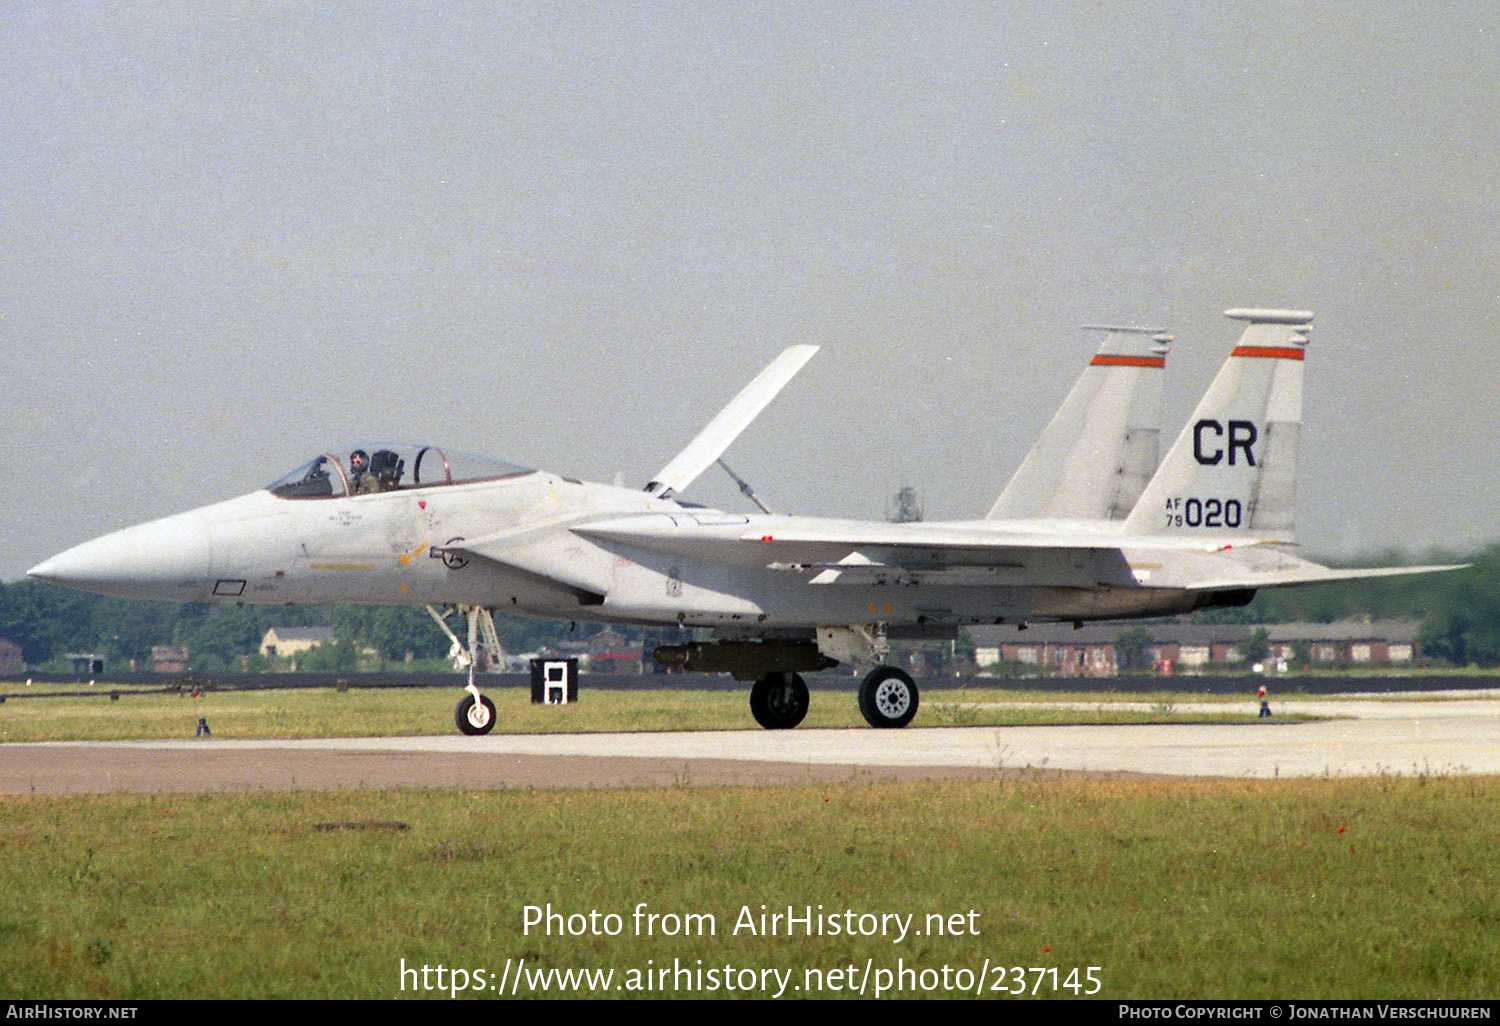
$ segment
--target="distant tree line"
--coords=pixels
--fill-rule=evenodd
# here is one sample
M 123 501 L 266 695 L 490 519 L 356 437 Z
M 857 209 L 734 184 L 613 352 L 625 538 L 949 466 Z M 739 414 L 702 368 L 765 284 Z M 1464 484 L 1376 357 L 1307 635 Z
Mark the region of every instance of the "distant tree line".
M 335 641 L 303 657 L 302 668 L 310 670 L 352 669 L 362 652 L 373 651 L 383 664 L 444 658 L 451 643 L 421 607 L 212 605 L 197 603 L 140 602 L 89 595 L 30 580 L 0 585 L 0 636 L 20 645 L 27 666 L 41 666 L 70 652 L 102 654 L 109 666 L 149 669 L 153 646 L 179 646 L 187 650 L 192 669 L 208 672 L 266 669 L 267 662 L 258 649 L 271 627 L 330 627 Z M 494 623 L 502 645 L 509 652 L 534 651 L 570 637 L 569 624 L 496 614 Z M 458 616 L 449 616 L 450 630 L 466 641 L 467 624 Z
M 1444 573 L 1366 579 L 1308 587 L 1261 590 L 1247 607 L 1205 611 L 1192 617 L 1197 622 L 1264 624 L 1300 621 L 1321 622 L 1367 617 L 1371 619 L 1414 619 L 1422 623 L 1419 641 L 1424 660 L 1459 666 L 1500 667 L 1500 543 L 1492 544 L 1477 554 L 1429 553 L 1419 561 L 1424 564 L 1470 564 L 1466 569 Z M 1400 566 L 1418 562 L 1398 550 L 1347 566 Z

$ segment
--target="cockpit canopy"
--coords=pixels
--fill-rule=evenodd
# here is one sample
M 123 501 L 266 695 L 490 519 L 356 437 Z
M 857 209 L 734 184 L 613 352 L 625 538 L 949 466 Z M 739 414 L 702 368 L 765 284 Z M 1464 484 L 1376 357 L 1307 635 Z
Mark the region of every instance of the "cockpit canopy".
M 432 487 L 517 476 L 535 471 L 500 460 L 423 445 L 396 445 L 379 443 L 332 451 L 316 456 L 267 486 L 273 494 L 286 499 L 318 499 Z

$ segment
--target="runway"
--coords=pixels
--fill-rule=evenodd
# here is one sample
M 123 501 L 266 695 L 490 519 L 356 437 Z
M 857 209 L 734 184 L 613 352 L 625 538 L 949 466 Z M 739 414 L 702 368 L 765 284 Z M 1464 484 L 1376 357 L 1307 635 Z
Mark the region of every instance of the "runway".
M 295 740 L 196 740 L 11 744 L 0 746 L 0 794 L 37 794 L 412 787 L 526 788 L 755 784 L 985 776 L 1005 771 L 1034 770 L 1251 778 L 1500 773 L 1500 692 L 1470 692 L 1452 700 L 1378 699 L 1354 696 L 1331 702 L 1276 703 L 1283 716 L 1296 710 L 1345 718 L 1306 722 L 1271 720 L 1226 724 L 910 728 L 896 731 L 856 730 L 729 731 L 610 734 L 450 736 Z

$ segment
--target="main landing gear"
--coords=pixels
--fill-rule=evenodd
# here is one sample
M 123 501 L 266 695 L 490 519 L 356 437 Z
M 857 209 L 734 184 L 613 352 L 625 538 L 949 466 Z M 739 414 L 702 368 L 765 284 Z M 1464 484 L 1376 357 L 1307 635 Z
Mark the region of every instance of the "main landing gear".
M 911 676 L 894 667 L 878 666 L 863 678 L 859 687 L 858 696 L 860 711 L 870 725 L 877 728 L 898 728 L 908 725 L 916 714 L 919 703 L 918 689 Z
M 918 689 L 912 677 L 900 669 L 888 666 L 878 666 L 863 678 L 858 689 L 858 702 L 861 713 L 870 725 L 877 728 L 899 728 L 908 725 L 916 714 L 919 704 Z M 789 729 L 801 723 L 808 711 L 809 693 L 804 679 L 798 673 L 773 671 L 757 679 L 750 692 L 750 707 L 755 720 L 765 729 Z
M 798 673 L 782 672 L 770 672 L 760 677 L 751 688 L 750 705 L 753 716 L 762 727 L 769 729 L 788 729 L 796 726 L 805 718 L 809 705 L 809 692 L 804 680 Z

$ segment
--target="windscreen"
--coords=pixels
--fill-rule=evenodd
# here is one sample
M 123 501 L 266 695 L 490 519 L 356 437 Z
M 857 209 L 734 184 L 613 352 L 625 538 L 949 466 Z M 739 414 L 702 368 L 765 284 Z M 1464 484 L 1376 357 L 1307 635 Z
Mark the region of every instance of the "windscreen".
M 267 486 L 273 494 L 286 499 L 311 499 L 344 497 L 512 477 L 535 472 L 531 469 L 501 460 L 425 445 L 398 445 L 374 443 L 327 451 L 307 461 Z

